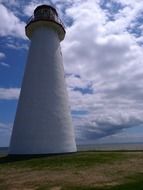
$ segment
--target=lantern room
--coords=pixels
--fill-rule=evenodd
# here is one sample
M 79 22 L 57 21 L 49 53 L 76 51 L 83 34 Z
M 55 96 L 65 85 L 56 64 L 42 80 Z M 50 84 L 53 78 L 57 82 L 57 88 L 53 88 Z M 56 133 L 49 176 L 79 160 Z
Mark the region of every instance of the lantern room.
M 25 28 L 26 33 L 27 37 L 31 39 L 32 34 L 34 30 L 38 27 L 43 26 L 51 27 L 55 30 L 57 31 L 60 41 L 62 41 L 64 39 L 65 35 L 65 28 L 60 18 L 59 17 L 57 12 L 55 8 L 49 5 L 39 5 L 34 11 L 34 12 L 33 16 L 29 19 L 27 24 Z
M 56 16 L 57 18 L 58 16 L 56 9 L 51 6 L 47 5 L 40 5 L 42 6 L 38 6 L 34 11 L 34 14 L 35 18 L 40 19 L 38 18 L 43 18 L 47 19 L 47 18 L 52 20 L 56 20 Z

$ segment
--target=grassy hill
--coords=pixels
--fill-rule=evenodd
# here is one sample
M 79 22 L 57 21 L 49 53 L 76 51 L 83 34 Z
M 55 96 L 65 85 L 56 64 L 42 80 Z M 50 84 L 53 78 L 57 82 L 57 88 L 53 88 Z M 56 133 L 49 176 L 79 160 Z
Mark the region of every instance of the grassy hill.
M 143 190 L 143 152 L 91 152 L 79 152 L 74 154 L 50 156 L 30 158 L 12 158 L 6 157 L 1 155 L 0 160 L 0 190 Z

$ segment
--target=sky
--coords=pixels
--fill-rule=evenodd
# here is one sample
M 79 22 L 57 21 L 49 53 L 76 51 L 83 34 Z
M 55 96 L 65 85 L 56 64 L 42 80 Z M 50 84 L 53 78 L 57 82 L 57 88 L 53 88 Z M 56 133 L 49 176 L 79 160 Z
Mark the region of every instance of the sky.
M 143 142 L 143 5 L 142 0 L 57 0 L 20 0 L 0 0 L 0 16 L 1 20 L 0 29 L 0 146 L 8 146 L 11 134 L 24 71 L 30 42 L 25 35 L 25 27 L 27 20 L 31 17 L 36 6 L 40 4 L 49 4 L 56 7 L 60 17 L 64 23 L 66 28 L 66 35 L 65 40 L 61 43 L 66 80 L 74 128 L 76 136 L 76 140 L 78 144 L 114 143 L 133 142 Z

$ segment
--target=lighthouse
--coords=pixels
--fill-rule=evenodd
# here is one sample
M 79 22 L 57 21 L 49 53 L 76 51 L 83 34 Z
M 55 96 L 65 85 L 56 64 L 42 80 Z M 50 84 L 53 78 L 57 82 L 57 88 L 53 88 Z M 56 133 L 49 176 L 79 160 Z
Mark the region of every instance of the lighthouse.
M 74 132 L 68 99 L 68 96 L 65 82 L 62 55 L 60 43 L 65 38 L 65 28 L 61 21 L 55 8 L 49 5 L 41 5 L 36 8 L 33 15 L 30 19 L 25 28 L 26 35 L 31 41 L 24 75 L 15 119 L 10 144 L 9 155 L 50 154 L 76 152 L 76 146 Z

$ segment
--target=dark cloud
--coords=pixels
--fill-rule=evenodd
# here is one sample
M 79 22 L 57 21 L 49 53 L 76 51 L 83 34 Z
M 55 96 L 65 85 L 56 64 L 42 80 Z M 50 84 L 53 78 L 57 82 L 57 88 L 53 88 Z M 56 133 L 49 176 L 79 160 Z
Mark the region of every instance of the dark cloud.
M 119 121 L 111 120 L 111 118 L 103 118 L 103 120 L 100 119 L 99 121 L 98 119 L 88 122 L 90 123 L 86 122 L 85 121 L 84 125 L 78 125 L 76 129 L 77 138 L 76 136 L 76 138 L 78 143 L 92 142 L 96 142 L 96 140 L 119 133 L 120 133 L 124 130 L 135 126 L 137 127 L 141 125 L 142 125 L 143 121 L 143 120 L 142 120 L 135 118 L 128 118 L 128 120 L 127 121 L 123 120 L 123 118 Z M 80 117 L 79 119 L 81 119 Z

